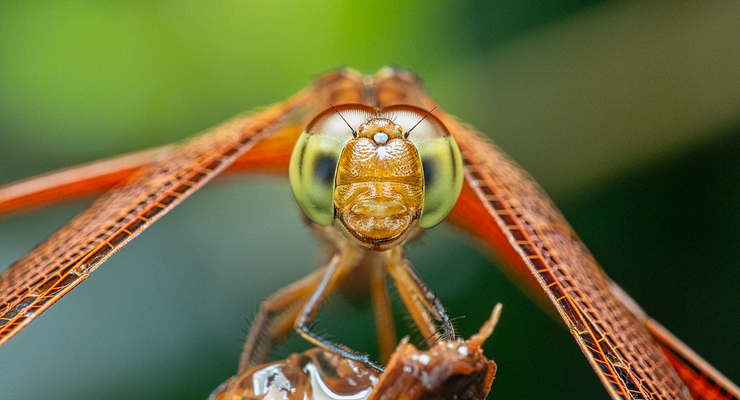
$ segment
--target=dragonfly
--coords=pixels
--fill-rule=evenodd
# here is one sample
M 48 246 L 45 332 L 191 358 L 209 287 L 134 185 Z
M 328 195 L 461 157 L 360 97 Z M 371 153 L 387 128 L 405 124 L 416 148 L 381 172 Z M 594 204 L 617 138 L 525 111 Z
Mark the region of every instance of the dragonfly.
M 447 220 L 482 240 L 520 280 L 541 291 L 541 298 L 553 305 L 612 398 L 682 398 L 718 395 L 736 399 L 737 388 L 648 316 L 604 274 L 550 201 L 522 170 L 470 127 L 437 109 L 435 102 L 425 94 L 416 76 L 390 67 L 369 78 L 348 70 L 330 73 L 286 102 L 247 117 L 239 118 L 179 146 L 169 146 L 124 157 L 117 160 L 47 176 L 6 187 L 3 202 L 6 211 L 119 185 L 87 211 L 3 273 L 0 287 L 12 289 L 0 296 L 5 300 L 3 341 L 8 339 L 87 276 L 101 262 L 195 190 L 222 171 L 286 169 L 295 140 L 309 120 L 325 110 L 327 104 L 369 103 L 380 108 L 400 103 L 428 110 L 450 131 L 460 147 L 465 179 L 460 197 Z M 31 280 L 20 266 L 38 265 L 50 260 Z M 71 237 L 81 239 L 80 248 L 68 249 Z M 38 284 L 32 288 L 18 287 L 20 281 Z M 85 230 L 104 225 L 104 232 Z M 132 208 L 142 217 L 130 218 Z

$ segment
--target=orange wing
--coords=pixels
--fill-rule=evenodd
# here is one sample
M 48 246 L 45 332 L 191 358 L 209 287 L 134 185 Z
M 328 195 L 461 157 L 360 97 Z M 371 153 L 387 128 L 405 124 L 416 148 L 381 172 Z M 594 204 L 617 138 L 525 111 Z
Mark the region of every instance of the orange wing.
M 494 250 L 503 244 L 505 252 L 517 251 L 519 257 L 506 259 L 512 264 L 523 262 L 555 306 L 586 356 L 612 397 L 616 399 L 645 398 L 665 399 L 689 398 L 680 380 L 645 329 L 631 312 L 608 291 L 609 280 L 554 206 L 525 173 L 488 143 L 454 121 L 450 121 L 464 155 L 467 186 L 463 196 L 478 198 L 487 214 L 504 235 L 488 242 Z M 453 218 L 461 225 L 467 224 L 457 212 Z
M 253 117 L 241 118 L 222 126 L 175 149 L 167 148 L 160 152 L 161 160 L 143 168 L 124 186 L 109 192 L 52 236 L 4 271 L 0 277 L 0 345 L 6 341 L 57 300 L 87 277 L 97 266 L 194 191 L 224 169 L 231 161 L 281 124 L 279 119 L 284 115 L 283 107 L 276 107 Z
M 65 200 L 98 193 L 126 183 L 134 175 L 159 160 L 169 159 L 176 146 L 170 145 L 129 154 L 60 170 L 23 180 L 0 188 L 0 218 L 17 213 L 27 211 Z M 302 129 L 299 124 L 294 124 L 257 141 L 252 148 L 230 163 L 224 172 L 248 171 L 253 172 L 286 172 L 293 146 Z
M 737 400 L 740 396 L 740 388 L 730 381 L 654 320 L 648 318 L 645 323 L 648 330 L 653 336 L 680 377 L 689 388 L 692 398 L 696 399 L 717 400 Z
M 613 284 L 550 200 L 530 177 L 482 135 L 453 118 L 440 112 L 436 114 L 451 131 L 461 149 L 465 173 L 465 184 L 460 198 L 448 220 L 481 239 L 507 265 L 510 275 L 549 298 L 613 399 L 690 399 L 689 391 L 668 360 L 643 323 L 620 297 L 612 293 Z M 379 76 L 376 85 L 378 93 L 406 93 L 404 101 L 429 110 L 436 106 L 411 74 L 398 73 L 387 77 Z M 726 398 L 736 398 L 740 395 L 735 387 L 725 379 L 719 382 L 715 379 L 717 391 L 727 393 Z M 691 390 L 697 392 L 693 381 L 688 381 Z
M 679 341 L 660 340 L 650 325 L 646 326 L 621 298 L 612 292 L 613 284 L 549 199 L 524 171 L 480 135 L 450 117 L 442 120 L 452 129 L 464 156 L 466 184 L 459 202 L 451 217 L 452 222 L 477 236 L 502 258 L 513 274 L 532 287 L 531 276 L 554 305 L 613 399 L 662 399 L 685 398 L 700 393 L 700 398 L 738 399 L 740 390 L 706 363 L 689 363 L 693 373 L 701 378 L 689 377 L 673 355 Z M 711 391 L 716 397 L 707 396 Z
M 111 190 L 49 238 L 2 272 L 0 279 L 0 346 L 83 280 L 106 259 L 189 195 L 225 169 L 262 139 L 274 135 L 278 142 L 294 134 L 306 123 L 305 118 L 317 114 L 316 108 L 331 102 L 357 102 L 357 77 L 352 74 L 335 73 L 327 75 L 286 102 L 250 116 L 240 117 L 176 147 L 166 147 L 121 158 L 111 162 L 110 168 L 83 167 L 31 180 L 4 190 L 10 194 L 2 203 L 10 211 L 19 199 L 27 198 L 40 188 L 43 202 L 98 190 L 103 187 L 120 183 L 122 179 L 130 176 L 123 186 Z M 265 157 L 265 152 L 256 151 L 252 157 L 241 160 L 237 167 L 244 168 L 259 165 L 269 168 L 280 164 L 282 159 Z M 49 181 L 60 182 L 56 188 L 43 184 Z M 69 179 L 53 179 L 66 174 L 71 175 Z M 82 179 L 75 181 L 74 174 Z

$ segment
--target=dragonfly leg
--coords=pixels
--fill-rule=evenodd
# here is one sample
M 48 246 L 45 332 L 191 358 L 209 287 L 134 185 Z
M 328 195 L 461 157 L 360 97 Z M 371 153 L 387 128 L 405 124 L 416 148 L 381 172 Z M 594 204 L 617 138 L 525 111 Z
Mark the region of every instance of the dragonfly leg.
M 294 322 L 303 305 L 318 286 L 326 272 L 326 266 L 282 289 L 271 296 L 261 304 L 258 312 L 250 328 L 240 360 L 239 367 L 240 374 L 257 365 L 264 363 L 274 344 L 279 342 L 292 332 Z
M 314 317 L 321 303 L 346 276 L 351 269 L 361 257 L 361 250 L 352 246 L 348 246 L 339 254 L 335 255 L 327 267 L 323 278 L 316 290 L 301 311 L 295 322 L 294 328 L 301 336 L 309 342 L 323 349 L 334 353 L 345 358 L 360 362 L 377 371 L 382 372 L 383 370 L 382 366 L 371 361 L 368 355 L 354 352 L 346 347 L 329 341 L 316 334 L 311 332 L 308 326 Z
M 385 273 L 383 269 L 383 265 L 379 263 L 375 263 L 371 266 L 370 279 L 370 289 L 378 337 L 380 353 L 380 358 L 382 363 L 387 363 L 395 349 L 397 340 L 391 305 L 388 295 L 385 279 Z
M 455 334 L 447 313 L 438 298 L 433 292 L 420 278 L 410 263 L 406 260 L 400 247 L 396 247 L 386 252 L 386 268 L 393 279 L 400 295 L 417 326 L 430 346 L 441 338 L 436 325 L 432 318 L 441 322 L 447 340 L 455 340 Z

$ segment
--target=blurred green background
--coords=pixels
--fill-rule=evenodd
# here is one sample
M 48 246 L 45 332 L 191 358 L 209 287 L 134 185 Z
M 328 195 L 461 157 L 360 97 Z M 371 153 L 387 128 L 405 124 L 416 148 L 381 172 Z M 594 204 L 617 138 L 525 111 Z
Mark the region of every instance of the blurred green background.
M 740 245 L 740 4 L 734 0 L 707 2 L 647 1 L 467 1 L 367 2 L 129 1 L 3 1 L 0 5 L 0 184 L 54 169 L 182 140 L 245 110 L 284 100 L 326 69 L 345 65 L 369 74 L 390 63 L 418 72 L 441 107 L 484 131 L 544 186 L 608 273 L 653 316 L 735 382 L 740 381 L 740 343 L 734 335 L 740 330 Z M 302 225 L 285 179 L 228 178 L 197 193 L 111 259 L 91 277 L 0 350 L 0 399 L 201 399 L 235 371 L 247 321 L 262 299 L 315 267 L 316 242 Z M 500 365 L 490 398 L 604 398 L 608 397 L 567 330 L 540 310 L 510 283 L 469 239 L 448 227 L 439 227 L 407 251 L 413 263 L 455 317 L 459 332 L 467 337 L 479 327 L 497 301 L 505 304 L 502 318 L 485 351 Z M 0 220 L 0 265 L 8 265 L 85 207 L 87 200 Z M 320 314 L 317 329 L 359 350 L 375 349 L 370 309 L 333 300 Z M 278 359 L 308 346 L 295 338 L 274 353 Z

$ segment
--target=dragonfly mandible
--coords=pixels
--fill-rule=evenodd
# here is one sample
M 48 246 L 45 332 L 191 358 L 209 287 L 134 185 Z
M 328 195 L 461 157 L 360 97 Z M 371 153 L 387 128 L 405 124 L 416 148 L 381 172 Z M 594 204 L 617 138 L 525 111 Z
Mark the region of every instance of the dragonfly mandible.
M 686 360 L 708 372 L 712 380 L 734 393 L 736 388 L 702 363 L 644 315 L 601 271 L 551 203 L 520 169 L 467 126 L 437 110 L 437 117 L 453 134 L 462 150 L 466 180 L 461 197 L 451 215 L 452 222 L 485 242 L 507 260 L 512 271 L 531 286 L 540 286 L 553 303 L 613 398 L 627 398 L 635 395 L 659 398 L 680 398 L 688 394 L 644 326 L 679 353 L 675 360 Z M 29 295 L 10 306 L 6 325 L 14 332 L 80 278 L 86 278 L 91 269 L 134 236 L 211 177 L 225 168 L 272 168 L 284 166 L 300 125 L 320 112 L 317 104 L 363 103 L 366 93 L 371 93 L 376 105 L 408 104 L 430 110 L 435 106 L 413 75 L 394 69 L 384 69 L 372 78 L 364 78 L 349 70 L 329 74 L 286 102 L 248 118 L 234 120 L 208 134 L 175 148 L 167 147 L 126 159 L 132 164 L 123 171 L 133 172 L 156 158 L 163 161 L 138 172 L 134 180 L 94 205 L 91 211 L 68 230 L 67 235 L 84 237 L 84 249 L 72 248 L 66 256 L 50 259 L 74 264 L 73 257 L 82 257 L 75 269 L 50 268 L 51 272 L 64 274 L 58 282 L 40 280 L 35 276 L 27 281 L 49 290 L 50 296 L 39 294 L 38 289 L 14 291 L 7 299 Z M 33 250 L 45 262 L 51 252 L 66 253 L 71 243 L 63 230 L 54 245 Z M 337 101 L 333 96 L 346 86 L 357 86 L 353 101 Z M 114 224 L 103 229 L 111 234 L 78 235 L 83 231 L 96 228 L 96 222 Z M 24 275 L 16 269 L 4 275 L 4 282 L 22 281 Z M 127 207 L 137 208 L 137 216 L 119 212 Z M 696 390 L 701 390 L 703 380 L 690 381 Z M 122 173 L 119 164 L 111 175 Z M 98 174 L 104 170 L 98 166 L 92 174 Z M 119 183 L 113 177 L 106 182 Z

